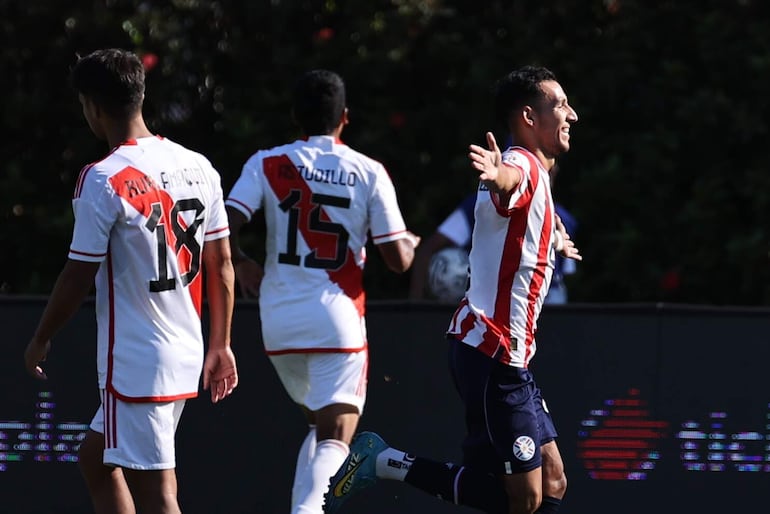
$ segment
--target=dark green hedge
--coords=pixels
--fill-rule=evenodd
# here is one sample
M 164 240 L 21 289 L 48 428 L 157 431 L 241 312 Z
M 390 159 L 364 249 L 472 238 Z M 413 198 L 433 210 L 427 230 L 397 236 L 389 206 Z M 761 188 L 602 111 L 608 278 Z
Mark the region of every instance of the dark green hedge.
M 0 0 L 0 32 L 2 36 L 2 174 L 0 178 L 2 291 L 8 293 L 47 293 L 66 257 L 72 221 L 70 197 L 80 167 L 106 153 L 105 145 L 93 139 L 65 79 L 76 54 L 107 46 L 127 47 L 145 56 L 150 66 L 145 114 L 153 130 L 207 154 L 221 172 L 226 190 L 235 181 L 246 158 L 258 148 L 275 145 L 297 135 L 289 120 L 287 88 L 301 71 L 316 66 L 337 70 L 347 79 L 352 122 L 343 136 L 350 145 L 382 161 L 393 176 L 409 226 L 426 236 L 474 186 L 475 178 L 467 163 L 467 144 L 482 141 L 484 132 L 492 127 L 488 91 L 493 80 L 522 63 L 540 63 L 555 70 L 581 119 L 572 129 L 572 151 L 563 158 L 555 195 L 577 216 L 581 226 L 575 237 L 586 259 L 570 279 L 571 300 L 598 302 L 672 301 L 694 303 L 757 305 L 770 302 L 769 272 L 770 184 L 766 154 L 770 108 L 770 20 L 758 2 L 750 0 L 694 0 L 646 2 L 640 0 L 468 1 L 415 0 L 323 1 L 259 0 L 33 1 Z M 405 298 L 408 275 L 393 280 L 373 251 L 366 274 L 370 298 Z M 259 252 L 256 236 L 246 239 Z

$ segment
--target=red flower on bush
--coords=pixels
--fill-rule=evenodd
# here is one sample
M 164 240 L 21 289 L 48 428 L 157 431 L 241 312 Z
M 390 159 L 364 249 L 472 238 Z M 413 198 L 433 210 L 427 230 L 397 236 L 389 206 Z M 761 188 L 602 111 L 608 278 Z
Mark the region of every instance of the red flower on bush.
M 141 60 L 146 72 L 150 71 L 158 64 L 159 60 L 158 56 L 153 53 L 146 53 L 141 56 Z
M 334 37 L 334 29 L 327 27 L 325 27 L 318 30 L 315 34 L 315 39 L 319 41 L 328 41 Z

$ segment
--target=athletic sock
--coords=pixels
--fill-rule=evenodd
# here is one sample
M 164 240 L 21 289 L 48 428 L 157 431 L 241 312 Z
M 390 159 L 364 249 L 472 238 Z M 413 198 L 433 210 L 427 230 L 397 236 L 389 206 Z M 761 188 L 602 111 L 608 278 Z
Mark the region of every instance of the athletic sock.
M 556 514 L 560 507 L 561 503 L 561 499 L 556 498 L 552 497 L 544 496 L 542 500 L 541 506 L 535 511 L 535 514 Z
M 300 482 L 302 486 L 298 491 L 295 507 L 291 510 L 293 514 L 304 513 L 322 513 L 323 496 L 328 489 L 330 479 L 342 465 L 349 452 L 349 446 L 340 440 L 327 439 L 317 442 L 314 456 L 306 467 Z
M 392 448 L 388 448 L 377 455 L 376 466 L 376 474 L 378 478 L 383 479 L 403 481 L 411 466 L 414 460 L 414 457 L 402 451 Z
M 292 489 L 292 511 L 297 503 L 299 493 L 303 487 L 302 479 L 306 476 L 305 471 L 309 463 L 312 459 L 315 453 L 316 445 L 316 434 L 315 425 L 309 425 L 307 434 L 298 452 L 294 476 L 294 481 Z
M 508 500 L 507 495 L 499 479 L 490 474 L 482 473 L 460 466 L 449 463 L 441 463 L 418 457 L 411 459 L 411 464 L 403 481 L 427 493 L 449 502 L 475 508 L 491 514 L 504 514 L 508 512 Z

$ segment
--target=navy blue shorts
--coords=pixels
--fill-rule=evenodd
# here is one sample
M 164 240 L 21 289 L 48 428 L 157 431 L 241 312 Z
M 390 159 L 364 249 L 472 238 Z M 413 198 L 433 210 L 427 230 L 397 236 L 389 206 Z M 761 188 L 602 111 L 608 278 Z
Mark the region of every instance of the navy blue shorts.
M 457 389 L 465 406 L 466 437 L 463 443 L 463 465 L 495 474 L 495 475 L 527 472 L 542 465 L 540 446 L 555 439 L 558 434 L 530 370 L 505 365 L 487 356 L 475 348 L 449 337 L 449 353 L 450 369 Z

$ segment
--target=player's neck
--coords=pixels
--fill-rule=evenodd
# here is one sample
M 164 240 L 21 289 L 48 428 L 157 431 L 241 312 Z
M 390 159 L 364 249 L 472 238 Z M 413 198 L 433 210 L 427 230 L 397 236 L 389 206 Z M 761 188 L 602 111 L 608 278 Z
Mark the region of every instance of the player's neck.
M 550 171 L 555 164 L 555 158 L 546 154 L 542 149 L 538 148 L 531 148 L 523 146 L 528 150 L 536 157 L 543 167 L 546 170 Z
M 128 121 L 118 123 L 114 123 L 109 126 L 106 131 L 107 141 L 111 149 L 129 140 L 145 137 L 150 137 L 154 135 L 147 127 L 142 117 L 139 116 Z

